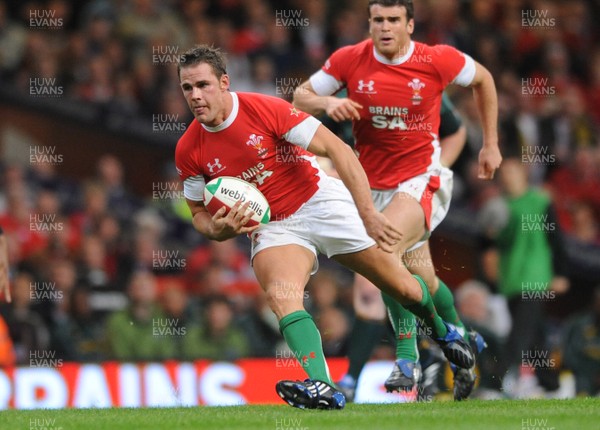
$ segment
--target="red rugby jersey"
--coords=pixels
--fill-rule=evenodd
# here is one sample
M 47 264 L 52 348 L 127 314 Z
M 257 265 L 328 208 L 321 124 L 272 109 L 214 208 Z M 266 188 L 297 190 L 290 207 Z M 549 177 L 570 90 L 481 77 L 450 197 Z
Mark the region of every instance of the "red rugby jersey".
M 318 190 L 318 182 L 322 172 L 318 167 L 314 155 L 305 150 L 313 136 L 319 123 L 307 114 L 294 108 L 291 104 L 281 99 L 260 94 L 232 92 L 233 108 L 228 118 L 217 127 L 207 127 L 194 120 L 177 144 L 175 155 L 176 165 L 180 178 L 184 183 L 184 196 L 193 201 L 202 201 L 205 183 L 220 176 L 234 176 L 254 184 L 265 196 L 271 206 L 271 220 L 282 219 L 292 214 Z M 301 138 L 291 138 L 288 132 L 301 128 L 304 132 Z M 294 143 L 285 139 L 290 138 Z
M 456 80 L 456 84 L 467 85 L 473 80 L 475 68 L 473 60 L 454 48 L 446 45 L 431 46 L 411 41 L 409 51 L 397 60 L 391 62 L 375 52 L 372 39 L 354 45 L 343 47 L 332 54 L 321 70 L 313 75 L 309 80 L 318 95 L 330 95 L 343 87 L 347 88 L 349 98 L 361 104 L 363 108 L 359 111 L 361 119 L 352 123 L 359 159 L 369 178 L 371 189 L 393 189 L 400 183 L 425 172 L 431 166 L 436 165 L 439 158 L 439 144 L 437 134 L 439 127 L 442 92 L 447 85 Z

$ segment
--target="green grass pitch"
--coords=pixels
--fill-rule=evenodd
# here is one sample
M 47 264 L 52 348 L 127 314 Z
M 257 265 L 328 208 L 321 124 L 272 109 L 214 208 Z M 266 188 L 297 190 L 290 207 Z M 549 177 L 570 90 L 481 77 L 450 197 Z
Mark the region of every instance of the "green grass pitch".
M 352 430 L 356 429 L 367 430 L 402 429 L 411 430 L 494 429 L 537 430 L 600 429 L 600 398 L 581 398 L 566 400 L 513 400 L 417 403 L 405 404 L 349 404 L 344 411 L 308 411 L 292 408 L 286 405 L 223 407 L 112 409 L 77 409 L 20 411 L 10 410 L 0 412 L 0 429 L 22 430 L 88 430 L 92 429 L 123 430 L 235 429 L 246 430 Z

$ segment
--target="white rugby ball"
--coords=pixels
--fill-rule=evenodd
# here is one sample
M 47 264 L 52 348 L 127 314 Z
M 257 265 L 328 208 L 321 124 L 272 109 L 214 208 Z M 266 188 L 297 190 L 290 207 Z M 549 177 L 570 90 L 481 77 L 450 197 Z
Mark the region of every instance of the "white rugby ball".
M 255 213 L 246 225 L 251 226 L 268 223 L 270 219 L 270 207 L 268 201 L 260 191 L 253 185 L 239 178 L 228 176 L 222 176 L 209 181 L 204 188 L 204 204 L 208 212 L 213 215 L 224 206 L 227 208 L 226 213 L 234 206 L 236 202 L 241 200 L 242 204 L 250 201 L 249 209 Z

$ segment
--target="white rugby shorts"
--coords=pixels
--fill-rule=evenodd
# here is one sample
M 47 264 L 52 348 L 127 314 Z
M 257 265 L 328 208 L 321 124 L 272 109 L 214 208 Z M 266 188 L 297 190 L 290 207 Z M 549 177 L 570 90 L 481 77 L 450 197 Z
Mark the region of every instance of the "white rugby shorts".
M 440 165 L 437 169 L 432 169 L 418 176 L 412 178 L 398 185 L 397 188 L 389 190 L 372 190 L 372 195 L 375 207 L 380 211 L 384 210 L 392 200 L 397 193 L 405 193 L 417 200 L 423 209 L 425 217 L 426 226 L 424 236 L 416 243 L 407 250 L 410 251 L 417 249 L 425 243 L 430 236 L 432 231 L 441 223 L 447 214 L 450 206 L 453 186 L 453 172 L 449 169 Z
M 330 177 L 322 177 L 319 183 L 319 190 L 302 206 L 292 215 L 282 220 L 274 220 L 252 232 L 251 236 L 252 248 L 252 259 L 258 253 L 266 248 L 294 244 L 302 246 L 310 250 L 315 256 L 315 263 L 313 267 L 312 274 L 316 272 L 318 268 L 317 254 L 321 253 L 329 257 L 340 254 L 348 254 L 364 250 L 376 244 L 374 240 L 368 236 L 353 199 L 350 193 L 341 180 Z

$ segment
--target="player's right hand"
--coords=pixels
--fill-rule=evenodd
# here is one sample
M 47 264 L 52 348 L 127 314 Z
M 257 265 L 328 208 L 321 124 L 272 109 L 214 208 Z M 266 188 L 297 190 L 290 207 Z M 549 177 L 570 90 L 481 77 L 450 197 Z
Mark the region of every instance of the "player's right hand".
M 254 214 L 254 212 L 248 209 L 251 202 L 247 202 L 242 205 L 241 201 L 237 201 L 228 214 L 226 214 L 226 207 L 222 207 L 212 216 L 211 223 L 212 239 L 219 241 L 223 241 L 234 237 L 240 234 L 250 233 L 260 227 L 260 224 L 253 226 L 246 227 L 246 225 L 250 220 Z
M 360 116 L 359 109 L 363 109 L 363 106 L 356 102 L 348 98 L 329 97 L 327 100 L 326 114 L 336 122 L 340 122 L 346 120 L 360 120 Z
M 479 162 L 478 171 L 478 179 L 484 179 L 489 180 L 493 179 L 495 171 L 499 168 L 502 161 L 502 157 L 498 148 L 496 144 L 492 146 L 485 146 L 480 150 L 478 162 Z
M 379 248 L 386 252 L 391 253 L 395 251 L 395 247 L 402 238 L 402 233 L 389 221 L 385 215 L 380 212 L 373 212 L 373 215 L 363 218 L 363 222 L 365 226 L 368 235 L 375 240 Z

